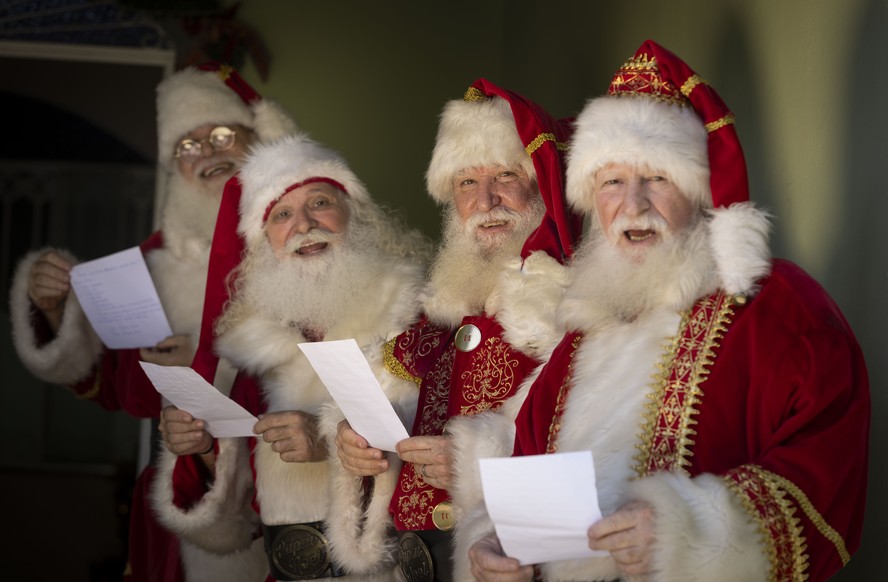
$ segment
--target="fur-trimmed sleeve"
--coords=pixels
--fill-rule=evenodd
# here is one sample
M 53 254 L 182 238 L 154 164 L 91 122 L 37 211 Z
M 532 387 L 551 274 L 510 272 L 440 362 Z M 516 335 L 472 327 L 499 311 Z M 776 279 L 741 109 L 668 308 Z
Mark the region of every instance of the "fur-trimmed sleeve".
M 218 443 L 214 478 L 210 484 L 204 483 L 199 471 L 190 470 L 189 464 L 197 462 L 194 456 L 178 456 L 166 450 L 162 451 L 157 464 L 157 474 L 151 493 L 152 503 L 162 524 L 180 538 L 211 552 L 222 553 L 234 552 L 249 547 L 259 524 L 259 518 L 251 504 L 253 491 L 252 474 L 249 464 L 249 451 L 243 438 L 219 438 Z M 187 499 L 183 499 L 183 491 L 191 492 Z M 206 490 L 202 496 L 193 492 Z
M 392 570 L 397 540 L 393 536 L 393 522 L 388 508 L 397 483 L 401 462 L 395 453 L 386 454 L 390 465 L 387 471 L 374 477 L 361 477 L 350 474 L 343 466 L 333 445 L 339 422 L 345 418 L 341 411 L 333 402 L 321 409 L 321 431 L 330 445 L 330 472 L 331 502 L 326 521 L 326 531 L 334 559 L 350 573 L 364 575 L 379 574 Z M 415 383 L 395 377 L 384 370 L 381 361 L 374 361 L 372 366 L 384 392 L 405 426 L 411 426 L 418 399 L 418 391 Z
M 40 337 L 36 324 L 41 315 L 33 305 L 28 295 L 28 274 L 40 256 L 52 250 L 73 264 L 77 262 L 73 255 L 63 250 L 46 248 L 29 253 L 20 262 L 15 273 L 10 293 L 10 307 L 13 341 L 17 353 L 23 364 L 33 375 L 47 382 L 65 385 L 74 384 L 88 376 L 104 350 L 103 345 L 86 318 L 74 293 L 69 293 L 66 300 L 63 320 L 56 336 L 48 341 Z

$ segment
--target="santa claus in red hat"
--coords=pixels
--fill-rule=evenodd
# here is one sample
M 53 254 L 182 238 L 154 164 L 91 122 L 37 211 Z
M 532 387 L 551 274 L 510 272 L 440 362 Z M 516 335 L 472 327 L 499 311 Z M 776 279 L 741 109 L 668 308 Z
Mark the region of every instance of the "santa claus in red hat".
M 767 216 L 748 201 L 746 170 L 731 114 L 714 90 L 672 53 L 648 40 L 614 77 L 608 95 L 589 102 L 579 117 L 568 159 L 567 200 L 590 218 L 590 234 L 570 265 L 571 281 L 556 316 L 569 331 L 508 413 L 515 418 L 515 455 L 592 450 L 603 519 L 588 528 L 588 548 L 605 552 L 602 556 L 542 563 L 537 575 L 546 580 L 825 580 L 843 566 L 860 544 L 865 496 L 870 402 L 866 369 L 856 339 L 834 302 L 812 278 L 790 262 L 769 258 Z M 468 554 L 478 580 L 531 580 L 535 570 L 503 555 L 495 534 L 479 540 Z
M 459 524 L 461 512 L 451 475 L 454 465 L 462 462 L 464 448 L 483 447 L 488 440 L 483 424 L 476 430 L 451 430 L 457 421 L 497 407 L 514 395 L 524 376 L 538 365 L 539 348 L 553 332 L 551 313 L 563 289 L 563 264 L 579 232 L 579 217 L 567 211 L 563 190 L 563 154 L 571 124 L 555 119 L 536 103 L 481 78 L 470 87 L 463 99 L 450 101 L 444 107 L 427 176 L 428 194 L 443 207 L 444 236 L 421 299 L 425 317 L 388 343 L 386 363 L 391 374 L 414 381 L 420 386 L 418 407 L 410 438 L 398 443 L 398 457 L 373 448 L 345 422 L 340 424 L 336 439 L 340 463 L 334 463 L 338 502 L 329 523 L 334 552 L 351 562 L 382 569 L 397 560 L 396 571 L 408 580 L 452 580 L 453 529 Z M 385 489 L 391 493 L 391 502 L 366 515 L 363 528 L 354 527 L 354 515 L 360 515 L 364 477 L 373 477 L 374 491 Z M 517 319 L 499 307 L 503 296 L 530 298 L 533 304 Z M 386 530 L 392 522 L 398 533 L 397 548 Z M 499 278 L 508 272 L 510 284 L 502 287 Z M 478 490 L 464 491 L 474 500 Z M 512 328 L 527 332 L 512 336 Z
M 225 182 L 239 169 L 249 145 L 293 132 L 296 125 L 277 103 L 261 98 L 231 67 L 209 64 L 176 72 L 157 86 L 158 160 L 167 173 L 168 187 L 164 196 L 160 229 L 140 245 L 174 335 L 147 349 L 110 350 L 104 347 L 83 313 L 71 289 L 69 272 L 78 259 L 63 249 L 44 249 L 28 254 L 18 266 L 11 293 L 14 346 L 24 365 L 36 376 L 48 382 L 64 385 L 78 396 L 110 410 L 121 410 L 140 418 L 158 418 L 161 407 L 161 398 L 138 364 L 139 360 L 165 365 L 189 365 L 197 344 L 213 229 Z M 181 576 L 175 544 L 153 521 L 151 515 L 142 513 L 142 499 L 150 468 L 140 479 L 131 514 L 129 571 L 132 580 L 174 580 Z M 223 580 L 231 565 L 206 554 L 203 568 L 211 577 L 214 571 Z M 227 393 L 232 374 L 221 374 L 216 387 Z M 202 554 L 198 548 L 186 548 L 187 552 Z
M 297 344 L 354 338 L 376 371 L 383 389 L 405 420 L 413 417 L 417 393 L 414 383 L 385 373 L 383 353 L 385 342 L 416 319 L 419 307 L 418 296 L 424 277 L 425 239 L 375 204 L 364 186 L 339 155 L 302 135 L 292 135 L 276 142 L 255 146 L 241 172 L 228 183 L 216 231 L 204 319 L 206 331 L 193 367 L 206 377 L 214 377 L 215 356 L 222 356 L 239 370 L 230 397 L 261 418 L 254 428 L 257 438 L 213 438 L 203 429 L 202 421 L 175 407 L 164 409 L 161 427 L 168 450 L 160 456 L 153 501 L 163 523 L 188 542 L 212 552 L 237 557 L 263 547 L 268 559 L 261 577 L 279 580 L 313 579 L 359 573 L 362 580 L 367 564 L 344 563 L 331 556 L 324 520 L 338 508 L 331 501 L 328 442 L 319 427 L 320 414 L 332 399 Z M 385 507 L 389 499 L 383 490 L 368 492 L 367 504 Z M 350 528 L 361 527 L 360 512 L 351 515 Z M 215 262 L 234 266 L 230 273 L 215 269 Z

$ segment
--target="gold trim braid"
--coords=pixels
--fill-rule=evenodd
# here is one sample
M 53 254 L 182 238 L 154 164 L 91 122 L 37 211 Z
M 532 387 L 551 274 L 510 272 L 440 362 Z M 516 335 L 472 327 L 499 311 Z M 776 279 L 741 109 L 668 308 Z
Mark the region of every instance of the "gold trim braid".
M 404 380 L 409 380 L 420 386 L 422 379 L 409 373 L 394 355 L 394 348 L 398 338 L 397 336 L 386 342 L 384 349 L 384 363 L 386 370 L 395 376 Z
M 715 358 L 715 350 L 731 322 L 733 298 L 721 291 L 699 300 L 690 311 L 683 314 L 678 332 L 669 345 L 654 377 L 639 439 L 635 470 L 639 478 L 660 471 L 679 471 L 687 475 L 685 467 L 689 466 L 696 432 L 692 427 L 698 423 L 693 417 L 697 415 L 704 393 L 700 386 L 707 379 Z
M 463 101 L 486 101 L 488 98 L 484 93 L 475 87 L 469 87 L 466 91 L 463 97 Z
M 554 142 L 557 149 L 562 151 L 566 151 L 568 147 L 566 143 L 557 141 L 556 136 L 552 133 L 542 133 L 527 145 L 525 149 L 528 155 L 532 156 L 546 141 L 550 141 Z
M 689 98 L 691 93 L 698 85 L 703 84 L 709 84 L 698 75 L 694 74 L 685 81 L 680 88 L 680 92 L 684 95 Z
M 722 477 L 727 485 L 735 494 L 743 507 L 758 524 L 758 528 L 770 562 L 769 580 L 775 582 L 791 580 L 795 582 L 806 582 L 809 577 L 806 571 L 809 566 L 806 541 L 799 520 L 796 516 L 796 508 L 786 496 L 786 491 L 781 488 L 774 475 L 758 466 L 750 464 L 741 466 L 732 470 Z
M 795 499 L 796 503 L 800 506 L 808 518 L 822 535 L 834 545 L 844 567 L 850 560 L 850 555 L 841 536 L 835 529 L 831 527 L 813 505 L 802 490 L 789 480 L 781 476 L 757 467 L 757 471 L 773 481 Z
M 721 118 L 712 122 L 705 124 L 705 128 L 708 133 L 711 133 L 728 125 L 735 123 L 735 117 L 733 114 L 729 114 Z

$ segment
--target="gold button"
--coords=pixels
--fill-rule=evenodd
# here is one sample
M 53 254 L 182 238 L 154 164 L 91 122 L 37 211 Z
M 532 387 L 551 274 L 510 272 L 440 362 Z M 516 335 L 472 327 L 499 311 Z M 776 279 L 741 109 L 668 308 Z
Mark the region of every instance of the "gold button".
M 472 324 L 467 324 L 460 327 L 456 333 L 455 340 L 455 348 L 463 352 L 468 352 L 473 350 L 481 343 L 481 333 L 479 328 Z
M 452 529 L 455 525 L 455 518 L 452 501 L 443 501 L 435 507 L 432 518 L 434 524 L 439 530 L 448 531 Z

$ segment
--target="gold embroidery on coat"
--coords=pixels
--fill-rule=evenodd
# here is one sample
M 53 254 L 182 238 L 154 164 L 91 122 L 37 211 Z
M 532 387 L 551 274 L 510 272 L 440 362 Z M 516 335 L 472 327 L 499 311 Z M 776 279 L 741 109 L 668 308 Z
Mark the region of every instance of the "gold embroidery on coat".
M 398 504 L 399 521 L 409 530 L 423 530 L 426 522 L 437 504 L 434 501 L 434 489 L 427 485 L 421 476 L 417 474 L 413 464 L 411 464 L 406 472 L 405 478 L 401 480 L 404 492 L 408 495 L 401 495 Z
M 455 353 L 455 349 L 452 343 L 442 355 L 440 362 L 425 378 L 425 384 L 428 388 L 427 405 L 423 407 L 422 416 L 420 426 L 421 434 L 430 435 L 437 435 L 442 433 L 443 426 L 447 420 L 447 415 L 450 386 L 450 376 L 452 372 Z
M 398 338 L 396 337 L 387 342 L 384 346 L 384 362 L 386 370 L 398 378 L 411 381 L 419 385 L 421 384 L 421 378 L 410 374 L 407 370 L 394 355 L 394 348 Z
M 511 353 L 510 346 L 497 337 L 490 337 L 473 353 L 470 368 L 460 375 L 462 393 L 466 404 L 461 406 L 459 415 L 470 416 L 494 408 L 510 393 L 515 383 L 515 370 L 519 365 L 519 360 Z
M 783 477 L 756 467 L 760 473 L 769 477 L 780 487 L 792 496 L 813 524 L 821 534 L 835 546 L 844 567 L 850 560 L 850 555 L 841 536 L 835 529 L 831 527 L 813 505 L 803 491 L 793 483 Z
M 745 465 L 732 470 L 723 478 L 752 518 L 759 524 L 759 531 L 768 553 L 770 564 L 769 580 L 776 582 L 788 580 L 802 582 L 808 579 L 806 572 L 808 564 L 807 548 L 799 520 L 795 517 L 796 509 L 786 497 L 786 492 L 780 488 L 774 480 L 769 478 L 772 474 L 754 465 Z
M 699 386 L 707 379 L 714 357 L 714 350 L 730 322 L 732 299 L 720 291 L 716 295 L 703 298 L 688 312 L 683 315 L 678 332 L 669 345 L 655 375 L 643 421 L 638 454 L 636 454 L 636 472 L 640 478 L 656 471 L 680 471 L 686 474 L 696 431 L 692 427 L 698 422 L 692 417 L 698 414 L 704 391 Z
M 561 420 L 565 409 L 567 397 L 572 385 L 573 365 L 573 359 L 580 344 L 583 338 L 583 334 L 578 334 L 571 343 L 571 352 L 568 357 L 569 361 L 566 372 L 559 391 L 553 416 L 549 429 L 546 452 L 548 454 L 557 452 L 557 439 L 561 426 Z

